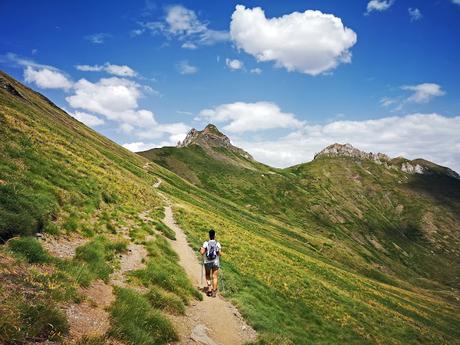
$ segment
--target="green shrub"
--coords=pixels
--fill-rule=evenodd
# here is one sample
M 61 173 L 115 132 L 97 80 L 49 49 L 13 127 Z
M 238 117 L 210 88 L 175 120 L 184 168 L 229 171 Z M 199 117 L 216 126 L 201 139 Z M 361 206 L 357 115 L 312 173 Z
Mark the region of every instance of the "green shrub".
M 42 263 L 49 262 L 50 258 L 49 254 L 45 251 L 40 242 L 36 239 L 32 237 L 24 237 L 18 238 L 11 239 L 8 243 L 10 250 L 19 255 L 23 257 L 30 263 Z
M 167 311 L 167 312 L 175 314 L 181 314 L 181 315 L 185 314 L 185 305 L 182 300 L 182 299 L 175 295 L 155 286 L 152 286 L 146 296 L 149 300 L 152 306 L 155 308 Z
M 178 336 L 170 321 L 158 311 L 152 308 L 147 298 L 130 289 L 120 288 L 115 289 L 116 299 L 110 308 L 112 320 L 112 326 L 110 331 L 110 335 L 118 339 L 134 345 L 159 345 L 178 340 Z
M 68 332 L 69 326 L 66 317 L 62 311 L 49 304 L 41 303 L 37 304 L 25 304 L 21 306 L 21 316 L 25 325 L 27 334 L 26 338 L 46 340 L 57 340 Z
M 166 237 L 172 240 L 176 240 L 175 234 L 173 230 L 167 226 L 167 225 L 160 221 L 159 220 L 156 224 L 155 228 L 159 231 Z

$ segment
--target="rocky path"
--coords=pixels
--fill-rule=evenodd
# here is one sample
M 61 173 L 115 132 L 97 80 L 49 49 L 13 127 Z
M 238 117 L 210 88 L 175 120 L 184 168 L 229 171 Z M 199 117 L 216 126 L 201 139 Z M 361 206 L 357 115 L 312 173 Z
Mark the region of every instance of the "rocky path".
M 236 308 L 230 303 L 220 296 L 215 298 L 204 296 L 204 300 L 195 302 L 187 309 L 185 316 L 177 316 L 172 318 L 178 329 L 181 339 L 179 343 L 187 345 L 189 344 L 226 345 L 235 345 L 250 341 L 255 340 L 256 336 L 256 332 L 249 326 L 245 322 Z M 175 223 L 171 206 L 165 207 L 165 214 L 164 223 L 170 227 L 175 233 L 176 237 L 176 241 L 170 241 L 173 248 L 178 254 L 180 258 L 180 262 L 195 286 L 199 286 L 201 278 L 201 266 L 197 259 L 195 254 L 187 242 L 186 237 L 182 229 Z

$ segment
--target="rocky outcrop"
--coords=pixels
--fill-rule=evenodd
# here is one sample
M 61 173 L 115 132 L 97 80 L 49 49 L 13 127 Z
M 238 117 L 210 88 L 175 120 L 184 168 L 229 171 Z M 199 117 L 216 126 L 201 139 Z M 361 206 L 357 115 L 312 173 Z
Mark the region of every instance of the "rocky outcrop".
M 425 170 L 426 169 L 422 166 L 418 164 L 413 165 L 409 162 L 404 162 L 401 166 L 401 171 L 411 174 L 417 173 L 418 174 L 423 174 Z
M 314 158 L 323 157 L 349 157 L 362 160 L 370 160 L 378 164 L 383 164 L 386 168 L 399 170 L 408 174 L 439 174 L 446 175 L 453 178 L 460 179 L 460 175 L 451 169 L 439 166 L 431 162 L 420 159 L 413 160 L 413 161 L 400 157 L 393 159 L 386 155 L 381 153 L 364 152 L 356 148 L 349 144 L 340 144 L 336 143 L 327 147 L 315 155 Z
M 334 157 L 341 156 L 356 158 L 361 159 L 367 159 L 382 162 L 388 161 L 391 159 L 387 155 L 380 153 L 365 152 L 355 148 L 350 144 L 340 144 L 336 143 L 327 147 L 315 155 L 314 159 L 321 156 L 330 156 Z
M 182 142 L 178 142 L 177 147 L 187 147 L 193 145 L 197 145 L 205 149 L 214 148 L 223 148 L 227 149 L 244 157 L 248 159 L 253 159 L 251 155 L 245 151 L 231 144 L 230 140 L 227 136 L 220 132 L 216 126 L 212 124 L 208 124 L 202 131 L 197 130 L 194 128 L 190 130 L 186 137 Z

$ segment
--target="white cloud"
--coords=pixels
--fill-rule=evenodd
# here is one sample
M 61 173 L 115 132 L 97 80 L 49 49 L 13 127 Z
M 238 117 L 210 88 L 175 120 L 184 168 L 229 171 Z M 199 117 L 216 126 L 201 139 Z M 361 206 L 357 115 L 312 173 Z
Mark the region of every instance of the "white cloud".
M 81 79 L 75 83 L 73 88 L 74 94 L 70 95 L 66 99 L 70 106 L 74 108 L 79 109 L 104 116 L 108 120 L 113 121 L 119 124 L 119 130 L 133 137 L 145 139 L 164 139 L 165 135 L 170 142 L 178 137 L 182 138 L 190 128 L 182 123 L 158 123 L 153 112 L 146 109 L 139 109 L 139 100 L 143 95 L 142 91 L 146 88 L 132 80 L 116 77 L 110 78 L 103 78 L 98 81 L 93 83 L 85 79 Z
M 72 83 L 70 79 L 66 77 L 66 75 L 59 71 L 55 69 L 45 68 L 38 68 L 31 66 L 27 66 L 24 72 L 24 78 L 27 83 L 35 83 L 39 87 L 46 89 L 63 89 L 67 90 L 72 87 Z
M 133 152 L 137 152 L 146 151 L 155 147 L 156 147 L 156 145 L 152 143 L 137 142 L 133 142 L 131 143 L 126 143 L 122 145 L 124 147 L 129 150 Z
M 211 45 L 220 42 L 229 41 L 229 32 L 210 29 L 207 22 L 202 22 L 194 11 L 181 5 L 167 6 L 164 21 L 158 21 L 143 23 L 141 23 L 142 28 L 150 30 L 154 34 L 161 33 L 170 39 L 175 38 L 181 41 L 186 41 L 182 44 L 182 48 L 191 49 L 195 49 L 201 45 Z
M 423 16 L 421 12 L 418 8 L 409 8 L 408 11 L 410 18 L 411 22 L 421 20 Z
M 100 71 L 108 72 L 107 73 L 121 77 L 133 77 L 137 75 L 137 74 L 133 69 L 126 65 L 118 65 L 107 62 L 103 65 L 77 65 L 74 67 L 78 70 L 83 71 L 95 72 Z
M 266 18 L 264 11 L 259 7 L 250 9 L 238 4 L 232 16 L 230 28 L 231 37 L 238 48 L 253 56 L 259 61 L 274 61 L 277 67 L 283 67 L 290 71 L 296 71 L 314 76 L 334 69 L 341 63 L 351 63 L 350 48 L 357 42 L 357 36 L 354 31 L 344 26 L 341 19 L 331 14 L 325 14 L 319 11 L 308 10 L 302 13 L 296 12 L 276 18 Z
M 225 61 L 226 65 L 232 70 L 236 70 L 243 69 L 244 65 L 243 62 L 237 59 L 228 59 L 228 57 Z
M 190 49 L 193 50 L 198 48 L 197 45 L 191 42 L 186 42 L 184 43 L 183 43 L 181 47 L 186 49 Z
M 389 106 L 397 103 L 398 101 L 394 99 L 387 97 L 383 97 L 380 101 L 381 106 L 385 107 L 389 107 Z
M 180 74 L 187 75 L 194 74 L 198 72 L 198 68 L 195 66 L 189 64 L 187 60 L 183 60 L 177 64 L 177 68 L 178 68 Z
M 267 102 L 246 103 L 244 102 L 237 102 L 233 103 L 220 105 L 212 109 L 204 109 L 199 112 L 199 117 L 208 121 L 219 123 L 225 123 L 224 130 L 231 132 L 250 132 L 278 128 L 294 128 L 299 127 L 303 124 L 291 113 L 284 113 L 275 103 Z
M 378 12 L 384 11 L 390 8 L 393 4 L 395 0 L 372 0 L 368 2 L 367 7 L 367 14 L 373 11 L 380 11 Z
M 107 33 L 96 33 L 94 34 L 93 34 L 85 36 L 85 39 L 89 41 L 94 44 L 103 44 L 107 38 L 111 37 L 111 35 Z
M 445 95 L 445 92 L 440 85 L 433 83 L 421 83 L 423 84 L 403 86 L 401 88 L 408 91 L 413 91 L 413 94 L 409 97 L 407 99 L 408 102 L 422 103 L 426 103 L 430 101 L 435 97 L 441 96 Z
M 407 116 L 397 117 L 387 117 L 374 120 L 352 121 L 337 121 L 323 125 L 306 125 L 301 129 L 281 138 L 268 140 L 244 140 L 240 138 L 234 138 L 234 143 L 248 151 L 258 160 L 270 165 L 278 167 L 285 167 L 313 160 L 313 155 L 332 143 L 349 143 L 358 148 L 366 151 L 386 153 L 392 157 L 403 156 L 410 159 L 423 158 L 448 167 L 460 172 L 460 116 L 454 117 L 447 117 L 437 114 L 412 114 Z
M 460 5 L 460 0 L 452 0 L 452 3 L 459 5 Z
M 95 127 L 104 124 L 105 122 L 104 120 L 94 115 L 79 111 L 71 112 L 67 111 L 67 113 L 79 121 L 90 127 Z
M 250 73 L 260 75 L 262 73 L 262 69 L 258 68 L 254 68 L 250 70 Z

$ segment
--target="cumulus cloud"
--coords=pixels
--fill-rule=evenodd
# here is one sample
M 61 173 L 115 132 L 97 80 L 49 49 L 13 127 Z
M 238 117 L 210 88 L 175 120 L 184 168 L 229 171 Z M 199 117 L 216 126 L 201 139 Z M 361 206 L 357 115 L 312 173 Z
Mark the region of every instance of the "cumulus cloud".
M 246 140 L 239 138 L 234 139 L 235 144 L 250 152 L 256 159 L 273 166 L 280 167 L 285 167 L 309 161 L 315 156 L 313 155 L 332 143 L 349 143 L 362 150 L 373 152 L 382 152 L 388 154 L 392 157 L 403 156 L 410 159 L 423 158 L 448 167 L 460 172 L 460 116 L 454 117 L 447 117 L 437 114 L 412 114 L 400 117 L 387 117 L 374 120 L 352 121 L 337 121 L 322 125 L 306 125 L 284 137 L 268 140 Z
M 231 59 L 227 58 L 225 61 L 226 64 L 228 68 L 232 70 L 236 70 L 243 69 L 244 65 L 243 62 L 237 59 Z
M 162 124 L 157 121 L 153 112 L 149 110 L 139 108 L 139 101 L 143 94 L 144 87 L 132 80 L 117 77 L 103 78 L 96 82 L 91 82 L 85 79 L 81 79 L 73 85 L 73 94 L 65 98 L 72 108 L 81 109 L 88 112 L 101 115 L 108 120 L 118 123 L 120 131 L 135 137 L 142 139 L 162 139 L 166 136 L 169 142 L 184 137 L 187 132 L 189 127 L 181 123 L 172 123 Z M 78 110 L 75 117 L 79 116 L 82 122 L 89 121 L 95 121 L 95 119 L 87 116 L 88 114 Z
M 99 126 L 105 123 L 106 122 L 102 119 L 94 115 L 79 111 L 71 112 L 67 111 L 67 113 L 79 121 L 90 127 L 94 127 Z
M 406 99 L 408 102 L 421 103 L 426 103 L 430 101 L 435 97 L 443 96 L 446 92 L 442 88 L 440 85 L 433 83 L 421 83 L 423 84 L 402 86 L 401 88 L 404 90 L 411 91 L 414 93 Z
M 76 65 L 75 67 L 77 70 L 91 72 L 96 72 L 103 71 L 107 73 L 121 77 L 135 77 L 137 74 L 133 69 L 126 65 L 118 65 L 107 62 L 103 65 Z
M 201 45 L 210 45 L 229 40 L 229 35 L 227 31 L 214 30 L 209 28 L 209 23 L 201 21 L 193 10 L 187 8 L 181 5 L 167 6 L 164 20 L 151 22 L 141 23 L 142 29 L 144 30 L 148 30 L 153 34 L 161 33 L 170 39 L 177 39 L 180 41 L 184 41 L 181 48 L 194 49 Z
M 410 18 L 411 22 L 417 21 L 421 19 L 422 19 L 423 16 L 421 12 L 418 8 L 409 8 L 408 11 Z
M 24 71 L 24 78 L 27 83 L 35 83 L 38 87 L 46 89 L 62 89 L 67 90 L 72 87 L 72 81 L 63 73 L 58 70 L 44 67 L 40 68 L 35 67 L 31 66 L 27 66 Z
M 232 16 L 230 28 L 231 37 L 238 49 L 240 49 L 253 56 L 259 61 L 273 61 L 277 67 L 283 67 L 290 71 L 296 71 L 314 76 L 334 69 L 341 63 L 351 63 L 351 58 L 350 48 L 357 42 L 357 36 L 354 31 L 344 26 L 341 19 L 331 14 L 325 14 L 320 11 L 314 11 L 296 12 L 276 18 L 267 18 L 262 8 L 258 7 L 250 9 L 238 4 Z
M 177 64 L 177 68 L 178 68 L 180 74 L 187 75 L 195 74 L 198 72 L 198 68 L 197 67 L 190 64 L 189 63 L 187 60 L 183 60 Z
M 102 33 L 97 33 L 85 36 L 85 39 L 89 41 L 94 44 L 103 44 L 107 38 L 111 37 L 111 35 L 110 34 L 101 32 Z
M 280 108 L 275 103 L 267 102 L 245 103 L 246 102 L 234 102 L 236 103 L 223 104 L 211 109 L 204 109 L 199 112 L 199 118 L 212 122 L 225 124 L 223 129 L 230 132 L 235 132 L 239 133 L 278 128 L 294 128 L 299 127 L 303 124 L 291 113 L 282 112 Z
M 393 4 L 395 0 L 372 0 L 368 2 L 367 7 L 367 14 L 373 11 L 377 11 L 379 12 L 384 11 L 390 8 Z
M 258 68 L 254 68 L 250 70 L 250 73 L 260 75 L 262 73 L 262 69 Z

